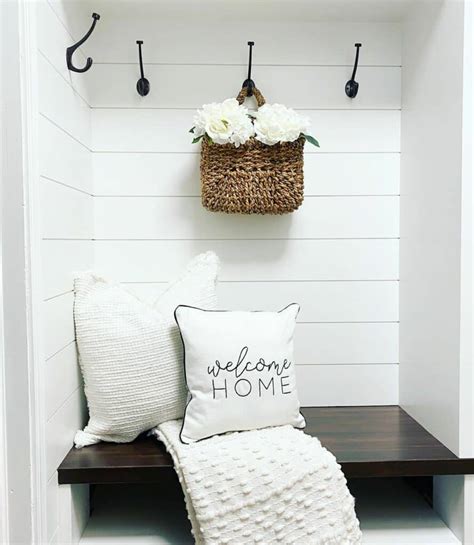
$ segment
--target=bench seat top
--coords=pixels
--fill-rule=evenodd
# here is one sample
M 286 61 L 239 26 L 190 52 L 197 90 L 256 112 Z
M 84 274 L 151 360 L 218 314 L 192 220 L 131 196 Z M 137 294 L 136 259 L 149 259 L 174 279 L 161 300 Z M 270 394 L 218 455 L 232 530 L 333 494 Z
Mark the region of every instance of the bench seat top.
M 347 478 L 358 477 L 428 476 L 437 475 L 474 474 L 474 459 L 460 459 L 403 410 L 398 406 L 368 406 L 362 407 L 308 407 L 301 409 L 307 421 L 306 433 L 318 437 L 323 445 L 336 456 Z M 58 468 L 58 484 L 101 483 L 122 483 L 161 482 L 173 469 L 172 459 L 161 442 L 152 437 L 141 436 L 133 442 L 126 444 L 101 443 L 80 449 L 72 448 Z

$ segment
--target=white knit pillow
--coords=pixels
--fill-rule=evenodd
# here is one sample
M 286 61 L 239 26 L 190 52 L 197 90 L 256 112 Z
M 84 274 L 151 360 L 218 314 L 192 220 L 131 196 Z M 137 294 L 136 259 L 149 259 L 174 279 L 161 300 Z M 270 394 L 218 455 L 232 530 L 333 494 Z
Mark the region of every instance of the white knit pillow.
M 179 331 L 174 320 L 173 311 L 178 304 L 200 305 L 208 309 L 217 308 L 216 283 L 219 266 L 218 258 L 214 253 L 208 252 L 196 257 L 188 266 L 183 276 L 171 285 L 156 301 L 144 303 L 117 283 L 109 282 L 91 273 L 85 273 L 75 280 L 75 295 L 74 314 L 76 330 L 76 337 L 89 411 L 89 422 L 83 431 L 78 431 L 75 438 L 75 444 L 77 448 L 103 441 L 123 443 L 132 441 L 141 433 L 165 421 L 182 417 L 186 398 L 186 388 L 183 372 L 183 354 Z
M 183 443 L 191 443 L 223 432 L 249 430 L 273 426 L 289 425 L 299 428 L 305 427 L 305 420 L 301 414 L 298 400 L 293 352 L 293 337 L 299 305 L 293 304 L 278 312 L 210 311 L 183 305 L 176 307 L 175 316 L 181 332 L 185 353 L 185 372 L 189 395 L 180 437 Z

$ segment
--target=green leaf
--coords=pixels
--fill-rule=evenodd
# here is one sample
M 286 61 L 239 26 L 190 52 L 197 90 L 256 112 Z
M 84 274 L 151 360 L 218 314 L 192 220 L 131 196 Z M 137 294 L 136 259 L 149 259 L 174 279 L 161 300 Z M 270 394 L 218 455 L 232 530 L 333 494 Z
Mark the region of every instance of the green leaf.
M 317 147 L 320 147 L 319 143 L 313 136 L 305 134 L 302 134 L 302 135 L 305 139 L 307 141 Z
M 192 143 L 194 144 L 199 142 L 204 136 L 205 135 L 201 135 L 193 139 Z
M 189 133 L 194 133 L 195 129 L 194 125 L 189 131 Z

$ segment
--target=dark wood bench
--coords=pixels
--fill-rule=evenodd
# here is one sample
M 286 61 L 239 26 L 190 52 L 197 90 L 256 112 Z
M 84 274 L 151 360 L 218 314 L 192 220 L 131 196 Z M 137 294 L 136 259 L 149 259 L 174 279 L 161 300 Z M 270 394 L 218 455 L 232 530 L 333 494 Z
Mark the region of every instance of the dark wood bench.
M 463 474 L 474 474 L 474 459 L 460 459 L 442 444 L 398 406 L 365 407 L 335 407 L 323 408 L 309 407 L 302 410 L 307 421 L 306 433 L 317 437 L 337 458 L 347 478 L 358 477 L 406 477 Z M 72 448 L 58 468 L 58 479 L 60 484 L 139 483 L 159 482 L 166 478 L 167 473 L 173 472 L 172 460 L 162 444 L 154 438 L 142 436 L 130 444 L 117 444 L 103 443 L 80 449 Z

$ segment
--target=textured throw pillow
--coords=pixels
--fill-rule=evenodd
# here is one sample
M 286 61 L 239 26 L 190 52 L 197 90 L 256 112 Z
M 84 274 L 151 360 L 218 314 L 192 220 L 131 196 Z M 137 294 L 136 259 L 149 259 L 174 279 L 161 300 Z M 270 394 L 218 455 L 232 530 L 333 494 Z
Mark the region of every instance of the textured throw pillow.
M 75 447 L 81 447 L 102 441 L 123 443 L 132 441 L 141 433 L 165 421 L 182 417 L 186 398 L 186 388 L 183 372 L 183 350 L 179 332 L 172 313 L 179 303 L 195 304 L 210 309 L 217 308 L 216 283 L 219 266 L 218 258 L 214 253 L 208 252 L 197 257 L 190 263 L 182 277 L 170 285 L 158 299 L 150 303 L 140 300 L 117 283 L 109 282 L 91 273 L 85 273 L 76 279 L 74 313 L 78 351 L 89 411 L 89 422 L 83 431 L 76 432 Z
M 189 396 L 180 436 L 182 442 L 189 443 L 222 433 L 232 431 L 248 430 L 280 425 L 292 425 L 298 428 L 305 427 L 305 420 L 301 414 L 296 387 L 295 366 L 293 356 L 293 337 L 299 305 L 293 304 L 278 312 L 209 311 L 184 305 L 176 307 L 175 316 L 181 332 L 185 353 L 185 375 Z

